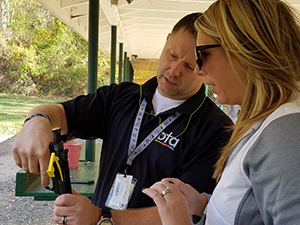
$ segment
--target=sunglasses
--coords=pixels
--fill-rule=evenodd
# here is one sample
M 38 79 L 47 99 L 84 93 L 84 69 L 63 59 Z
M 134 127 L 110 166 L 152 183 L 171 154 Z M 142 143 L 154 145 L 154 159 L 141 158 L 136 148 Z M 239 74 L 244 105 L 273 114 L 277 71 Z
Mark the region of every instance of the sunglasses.
M 219 44 L 216 44 L 212 45 L 207 45 L 199 46 L 195 46 L 195 55 L 197 64 L 199 68 L 200 71 L 201 69 L 201 68 L 203 64 L 203 62 L 201 58 L 201 51 L 204 50 L 213 48 L 217 47 L 221 47 L 221 45 Z

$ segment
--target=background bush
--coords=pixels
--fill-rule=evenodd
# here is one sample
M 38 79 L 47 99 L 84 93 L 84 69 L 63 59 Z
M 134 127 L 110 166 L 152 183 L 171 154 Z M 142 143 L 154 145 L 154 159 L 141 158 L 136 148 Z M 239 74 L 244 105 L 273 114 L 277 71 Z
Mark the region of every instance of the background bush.
M 51 96 L 72 97 L 86 93 L 87 86 L 88 66 L 88 43 L 59 20 L 52 16 L 49 11 L 42 6 L 35 0 L 0 0 L 1 5 L 0 32 L 0 93 L 5 93 L 23 95 L 33 95 L 33 86 L 35 86 L 35 95 L 42 96 Z M 98 86 L 109 84 L 110 66 L 109 59 L 99 52 Z

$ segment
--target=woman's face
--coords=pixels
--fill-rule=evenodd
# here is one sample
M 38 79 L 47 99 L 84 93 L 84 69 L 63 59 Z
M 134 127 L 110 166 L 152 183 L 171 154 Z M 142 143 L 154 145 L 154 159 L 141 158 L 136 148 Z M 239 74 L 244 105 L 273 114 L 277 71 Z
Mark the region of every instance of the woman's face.
M 247 76 L 241 68 L 236 68 L 240 77 L 240 80 L 237 79 L 226 55 L 222 47 L 216 47 L 201 51 L 201 58 L 203 62 L 202 67 L 200 71 L 197 65 L 195 69 L 195 73 L 202 75 L 204 77 L 204 81 L 207 85 L 211 85 L 212 87 L 211 91 L 217 95 L 217 101 L 221 104 L 238 105 L 242 105 L 243 99 L 245 94 L 247 83 Z M 197 42 L 197 46 L 217 44 L 213 39 L 206 35 L 198 31 Z

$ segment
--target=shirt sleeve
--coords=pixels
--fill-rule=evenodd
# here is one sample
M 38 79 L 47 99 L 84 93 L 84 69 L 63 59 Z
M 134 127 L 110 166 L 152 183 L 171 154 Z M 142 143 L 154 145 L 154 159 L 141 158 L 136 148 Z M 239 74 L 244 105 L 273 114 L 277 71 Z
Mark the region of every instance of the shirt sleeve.
M 205 207 L 204 213 L 202 218 L 198 217 L 192 216 L 192 221 L 193 225 L 201 225 L 205 224 L 206 216 L 206 209 Z M 207 199 L 207 204 L 210 200 L 211 196 L 211 194 L 208 194 L 204 192 L 202 193 L 201 194 L 205 195 Z
M 131 84 L 126 82 L 119 85 L 113 84 L 109 86 L 104 86 L 99 88 L 94 92 L 87 95 L 83 95 L 79 96 L 72 100 L 61 103 L 63 106 L 66 114 L 68 127 L 68 135 L 67 140 L 75 137 L 85 139 L 89 139 L 104 138 L 107 128 L 109 121 L 111 110 L 121 103 L 125 97 L 132 94 L 132 90 L 138 87 L 136 84 Z
M 244 169 L 251 182 L 260 213 L 266 224 L 270 224 L 279 225 L 284 224 L 286 225 L 299 224 L 300 204 L 300 194 L 299 190 L 300 184 L 300 139 L 299 135 L 300 121 L 300 113 L 292 114 L 281 117 L 275 120 L 268 125 L 257 140 L 249 150 L 244 161 Z

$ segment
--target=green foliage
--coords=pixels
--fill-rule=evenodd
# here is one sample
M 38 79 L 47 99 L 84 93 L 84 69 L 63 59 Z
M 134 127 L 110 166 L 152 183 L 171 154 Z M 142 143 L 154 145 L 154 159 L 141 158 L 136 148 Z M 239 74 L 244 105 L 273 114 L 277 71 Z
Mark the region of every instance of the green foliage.
M 88 43 L 59 20 L 55 18 L 35 0 L 9 0 L 10 7 L 8 28 L 0 34 L 0 92 L 31 95 L 32 93 L 32 86 L 35 85 L 35 93 L 44 96 L 65 96 L 72 97 L 85 93 L 87 88 L 88 48 Z M 99 54 L 99 68 L 98 85 L 109 84 L 109 60 L 101 54 Z

